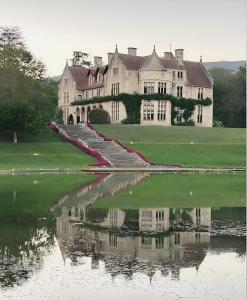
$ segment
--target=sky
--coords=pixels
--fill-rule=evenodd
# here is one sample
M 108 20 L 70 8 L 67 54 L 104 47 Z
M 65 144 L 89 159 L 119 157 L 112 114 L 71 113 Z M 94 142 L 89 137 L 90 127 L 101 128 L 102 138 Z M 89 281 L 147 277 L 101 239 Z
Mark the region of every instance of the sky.
M 47 75 L 54 76 L 62 73 L 66 60 L 71 58 L 74 50 L 90 53 L 91 57 L 96 56 L 102 56 L 105 63 L 107 63 L 107 52 L 114 52 L 116 43 L 120 53 L 127 53 L 127 47 L 136 47 L 138 55 L 150 55 L 155 44 L 158 56 L 162 56 L 164 51 L 169 51 L 171 43 L 172 52 L 177 48 L 184 48 L 184 59 L 189 60 L 199 61 L 201 55 L 204 61 L 235 60 L 246 60 L 246 0 L 129 0 L 51 0 L 0 0 L 0 26 L 19 26 L 22 32 L 29 50 L 46 64 L 48 70 Z

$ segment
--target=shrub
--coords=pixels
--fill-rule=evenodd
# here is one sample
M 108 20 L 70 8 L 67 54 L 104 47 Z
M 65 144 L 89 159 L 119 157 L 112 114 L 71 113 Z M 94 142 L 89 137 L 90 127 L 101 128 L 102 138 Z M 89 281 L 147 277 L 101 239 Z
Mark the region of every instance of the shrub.
M 109 124 L 110 122 L 110 117 L 107 111 L 106 111 L 102 109 L 95 109 L 89 112 L 89 119 L 92 124 Z
M 213 127 L 224 127 L 223 123 L 220 121 L 214 121 L 213 123 Z
M 176 123 L 173 125 L 178 126 L 195 126 L 195 124 L 193 120 L 190 120 L 188 121 Z

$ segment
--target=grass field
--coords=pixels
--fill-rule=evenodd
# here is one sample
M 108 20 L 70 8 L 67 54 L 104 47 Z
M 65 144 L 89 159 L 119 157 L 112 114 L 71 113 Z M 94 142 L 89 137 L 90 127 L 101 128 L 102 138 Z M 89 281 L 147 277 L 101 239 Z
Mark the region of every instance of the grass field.
M 61 174 L 45 174 L 41 175 L 28 175 L 6 176 L 0 176 L 0 217 L 17 216 L 21 217 L 28 216 L 44 216 L 49 214 L 49 207 L 57 201 L 63 194 L 71 191 L 94 180 L 94 176 L 82 174 L 71 174 L 67 175 Z
M 215 207 L 245 207 L 245 175 L 241 174 L 163 174 L 160 175 L 152 175 L 146 179 L 143 183 L 136 186 L 134 188 L 128 189 L 116 194 L 112 197 L 106 197 L 96 202 L 93 206 L 95 208 L 123 208 L 127 209 L 132 208 L 150 208 L 165 207 L 172 208 Z
M 36 134 L 19 134 L 18 137 L 19 142 L 16 145 L 12 142 L 9 135 L 0 137 L 0 169 L 25 168 L 79 168 L 88 166 L 89 164 L 96 163 L 96 160 L 92 157 L 81 151 L 71 144 L 65 142 L 54 132 L 49 128 L 48 128 Z
M 245 129 L 235 128 L 212 128 L 182 127 L 144 126 L 136 125 L 95 125 L 96 129 L 109 137 L 115 138 L 124 144 L 143 153 L 147 159 L 158 164 L 178 164 L 187 167 L 245 167 Z

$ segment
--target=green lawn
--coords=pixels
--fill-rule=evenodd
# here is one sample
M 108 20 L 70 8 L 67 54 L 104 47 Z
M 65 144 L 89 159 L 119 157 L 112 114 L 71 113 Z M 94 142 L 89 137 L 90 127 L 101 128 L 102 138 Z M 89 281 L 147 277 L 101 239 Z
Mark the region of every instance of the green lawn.
M 49 214 L 49 207 L 53 204 L 55 204 L 62 195 L 71 191 L 94 180 L 94 176 L 86 174 L 45 174 L 41 175 L 37 174 L 38 175 L 27 175 L 5 176 L 0 176 L 0 217 L 2 216 L 6 217 L 11 216 L 21 217 L 28 216 L 44 216 Z
M 37 134 L 19 134 L 18 137 L 19 142 L 15 144 L 10 141 L 10 136 L 6 135 L 0 138 L 0 169 L 25 168 L 79 168 L 88 166 L 89 164 L 96 163 L 96 160 L 92 157 L 81 151 L 71 144 L 65 142 L 53 131 L 49 128 L 48 128 Z
M 152 126 L 128 125 L 95 125 L 96 129 L 109 137 L 115 138 L 126 145 L 143 153 L 146 158 L 155 163 L 160 164 L 179 164 L 188 167 L 245 167 L 245 129 L 235 128 L 205 128 L 172 126 L 174 127 Z
M 165 207 L 172 208 L 215 207 L 245 207 L 245 174 L 199 174 L 164 174 L 158 175 L 156 174 L 149 177 L 141 184 L 118 193 L 112 197 L 106 197 L 96 202 L 93 206 L 95 208 L 150 208 Z

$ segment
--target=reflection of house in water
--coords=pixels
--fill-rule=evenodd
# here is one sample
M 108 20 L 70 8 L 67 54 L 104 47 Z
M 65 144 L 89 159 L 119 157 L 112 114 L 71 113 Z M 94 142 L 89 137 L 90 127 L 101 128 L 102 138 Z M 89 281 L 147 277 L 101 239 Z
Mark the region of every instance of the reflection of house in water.
M 211 208 L 193 208 L 189 209 L 179 208 L 160 208 L 150 209 L 146 208 L 139 210 L 139 227 L 140 231 L 165 231 L 169 230 L 171 225 L 175 225 L 181 223 L 185 223 L 190 224 L 194 226 L 211 226 Z
M 65 214 L 63 209 L 61 217 L 57 218 L 57 234 L 60 241 L 68 241 L 66 253 L 73 253 L 76 249 L 76 253 L 87 254 L 93 254 L 92 267 L 97 267 L 97 258 L 105 261 L 107 269 L 113 274 L 121 272 L 125 265 L 125 269 L 130 267 L 131 263 L 134 263 L 132 272 L 139 270 L 141 272 L 150 273 L 150 266 L 155 270 L 160 269 L 164 275 L 171 272 L 173 277 L 178 278 L 180 268 L 189 267 L 194 267 L 198 268 L 205 256 L 205 252 L 209 245 L 210 239 L 210 233 L 206 232 L 196 232 L 180 231 L 168 232 L 169 228 L 169 224 L 170 208 L 160 208 L 158 209 L 139 209 L 139 226 L 140 232 L 134 235 L 129 233 L 109 229 L 123 226 L 127 212 L 119 209 L 108 209 L 101 221 L 94 223 L 101 227 L 94 228 L 91 221 L 87 222 L 87 215 L 84 221 L 89 225 L 83 226 L 75 223 L 72 217 Z M 210 218 L 206 217 L 209 213 L 209 209 L 200 209 L 200 214 L 201 218 L 205 213 L 204 225 L 207 225 Z M 196 213 L 196 209 L 191 209 L 188 213 L 193 217 Z M 144 234 L 144 230 L 149 231 Z M 151 234 L 152 230 L 155 233 Z
M 181 224 L 188 224 L 194 227 L 211 226 L 211 208 L 203 208 L 180 209 L 170 208 L 142 208 L 138 210 L 106 209 L 89 208 L 95 201 L 107 195 L 113 195 L 124 188 L 135 185 L 150 174 L 136 173 L 115 173 L 100 180 L 93 186 L 84 187 L 65 196 L 59 201 L 57 206 L 61 206 L 61 216 L 57 218 L 57 234 L 62 253 L 69 256 L 73 261 L 79 259 L 78 254 L 92 256 L 92 267 L 97 268 L 99 259 L 105 261 L 105 268 L 112 274 L 125 273 L 130 275 L 138 271 L 143 272 L 150 276 L 158 269 L 165 275 L 171 273 L 174 278 L 179 277 L 179 269 L 185 267 L 198 267 L 203 260 L 210 241 L 210 234 L 206 232 L 181 231 Z M 133 232 L 133 222 L 136 228 Z M 76 252 L 77 256 L 72 254 Z

